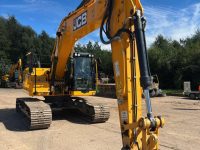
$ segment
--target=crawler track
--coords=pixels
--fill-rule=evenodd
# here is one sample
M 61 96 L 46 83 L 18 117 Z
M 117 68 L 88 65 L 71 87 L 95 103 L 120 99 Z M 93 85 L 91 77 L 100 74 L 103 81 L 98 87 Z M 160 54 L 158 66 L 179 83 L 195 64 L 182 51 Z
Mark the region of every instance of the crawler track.
M 61 108 L 62 109 L 73 109 L 78 110 L 82 113 L 84 117 L 83 119 L 84 119 L 91 123 L 101 123 L 105 122 L 109 119 L 110 115 L 110 111 L 109 106 L 93 102 L 92 100 L 86 98 L 78 97 L 70 97 L 56 96 L 52 97 L 52 96 L 50 97 L 45 97 L 45 102 L 49 104 L 51 106 L 52 110 L 53 111 Z M 58 102 L 59 99 L 59 103 L 54 103 L 57 102 Z
M 105 122 L 109 119 L 110 115 L 109 107 L 104 105 L 99 104 L 97 105 L 92 105 L 89 103 L 86 104 L 89 105 L 85 107 L 89 107 L 93 109 L 87 114 L 85 114 L 89 117 L 89 121 L 92 123 L 101 123 Z
M 17 98 L 16 103 L 16 111 L 19 112 L 23 113 L 27 118 L 29 123 L 28 126 L 28 128 L 32 130 L 35 129 L 42 129 L 50 127 L 50 125 L 52 121 L 52 114 L 50 106 L 42 101 L 39 100 L 35 98 Z
M 65 97 L 52 97 L 54 98 L 49 101 L 49 100 L 42 101 L 36 98 L 17 98 L 16 103 L 16 111 L 19 112 L 23 114 L 27 117 L 28 121 L 28 128 L 32 130 L 49 128 L 52 121 L 52 111 L 56 110 L 57 109 L 77 109 L 82 113 L 85 115 L 84 119 L 91 123 L 101 123 L 105 122 L 109 119 L 110 115 L 110 111 L 108 106 L 100 104 L 92 103 L 89 102 L 85 99 L 79 97 L 73 98 L 75 97 L 72 97 L 65 99 Z M 58 104 L 60 105 L 56 106 L 56 103 L 52 103 L 55 102 L 59 102 L 54 100 L 59 100 L 59 99 L 63 100 Z

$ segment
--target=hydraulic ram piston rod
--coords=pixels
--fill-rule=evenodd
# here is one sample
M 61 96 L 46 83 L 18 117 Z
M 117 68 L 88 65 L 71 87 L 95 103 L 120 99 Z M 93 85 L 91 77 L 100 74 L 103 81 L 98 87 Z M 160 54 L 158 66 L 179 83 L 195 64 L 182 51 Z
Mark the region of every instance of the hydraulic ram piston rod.
M 149 94 L 149 87 L 151 86 L 152 82 L 150 70 L 149 66 L 147 53 L 146 42 L 144 30 L 145 26 L 145 22 L 144 18 L 141 17 L 141 12 L 139 11 L 137 11 L 134 16 L 135 35 L 137 46 L 138 51 L 138 55 L 140 70 L 141 77 L 140 79 L 141 85 L 143 89 L 146 101 L 147 112 L 147 116 L 151 121 L 153 117 L 152 113 L 152 109 L 151 102 Z

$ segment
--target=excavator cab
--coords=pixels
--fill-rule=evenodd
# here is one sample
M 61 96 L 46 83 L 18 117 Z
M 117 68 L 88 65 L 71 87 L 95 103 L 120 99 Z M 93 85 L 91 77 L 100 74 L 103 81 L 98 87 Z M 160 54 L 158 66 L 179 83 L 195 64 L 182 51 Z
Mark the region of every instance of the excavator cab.
M 96 62 L 95 60 L 94 55 L 87 53 L 81 53 L 75 52 L 72 57 L 68 66 L 68 67 L 70 66 L 69 72 L 67 74 L 66 78 L 68 81 L 70 89 L 69 88 L 70 94 L 71 95 L 75 96 L 84 95 L 95 95 L 96 93 Z

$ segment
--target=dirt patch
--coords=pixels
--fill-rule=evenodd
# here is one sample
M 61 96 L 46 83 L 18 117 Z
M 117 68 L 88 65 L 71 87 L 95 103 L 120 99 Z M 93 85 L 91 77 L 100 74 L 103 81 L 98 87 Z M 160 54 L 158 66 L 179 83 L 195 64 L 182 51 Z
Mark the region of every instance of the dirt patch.
M 116 99 L 103 98 L 99 97 L 91 98 L 92 100 L 107 104 L 111 107 L 111 116 L 108 122 L 99 124 L 89 124 L 83 120 L 80 119 L 78 113 L 72 111 L 62 112 L 54 115 L 52 124 L 50 128 L 45 130 L 28 131 L 26 127 L 26 119 L 15 112 L 15 99 L 18 97 L 27 97 L 25 90 L 7 89 L 0 89 L 0 150 L 6 150 L 10 149 L 15 150 L 55 150 L 59 149 L 64 150 L 118 150 L 122 148 L 118 116 L 117 103 Z M 162 97 L 158 98 L 153 98 L 152 101 L 154 115 L 161 115 L 165 118 L 166 124 L 164 128 L 160 130 L 160 134 L 159 138 L 161 150 L 182 150 L 199 149 L 200 141 L 200 124 L 199 120 L 200 116 L 200 102 L 177 97 Z

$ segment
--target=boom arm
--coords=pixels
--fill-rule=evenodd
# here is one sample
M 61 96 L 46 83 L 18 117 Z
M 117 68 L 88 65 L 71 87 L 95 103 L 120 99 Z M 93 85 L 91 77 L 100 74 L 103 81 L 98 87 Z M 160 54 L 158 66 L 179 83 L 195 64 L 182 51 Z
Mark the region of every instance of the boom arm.
M 144 30 L 145 22 L 143 16 L 143 9 L 139 0 L 87 0 L 76 10 L 63 19 L 59 27 L 57 34 L 56 42 L 52 57 L 52 66 L 51 73 L 52 87 L 54 84 L 54 80 L 62 80 L 64 76 L 66 63 L 69 58 L 70 54 L 73 50 L 74 45 L 76 41 L 98 28 L 100 28 L 100 37 L 103 43 L 107 44 L 111 42 L 113 64 L 116 86 L 116 92 L 118 100 L 120 123 L 121 131 L 122 135 L 123 149 L 158 149 L 158 141 L 157 137 L 158 133 L 158 128 L 163 126 L 164 122 L 161 117 L 153 117 L 152 112 L 150 99 L 148 94 L 148 90 L 151 83 L 150 73 L 148 63 L 146 45 Z M 142 109 L 141 86 L 145 92 L 147 111 L 147 118 L 142 118 Z M 108 41 L 104 40 L 103 31 L 107 37 Z
M 73 50 L 74 45 L 76 41 L 93 31 L 98 28 L 101 24 L 103 16 L 105 11 L 106 1 L 104 0 L 89 0 L 91 1 L 87 3 L 80 8 L 73 12 L 63 19 L 58 29 L 55 47 L 53 53 L 52 60 L 53 62 L 51 78 L 57 80 L 62 80 L 64 76 L 66 64 L 69 58 L 70 54 Z

